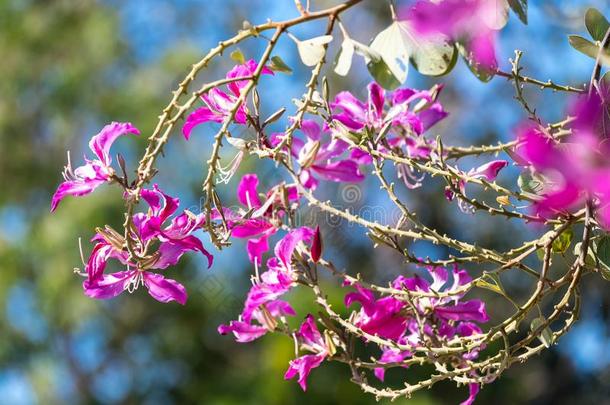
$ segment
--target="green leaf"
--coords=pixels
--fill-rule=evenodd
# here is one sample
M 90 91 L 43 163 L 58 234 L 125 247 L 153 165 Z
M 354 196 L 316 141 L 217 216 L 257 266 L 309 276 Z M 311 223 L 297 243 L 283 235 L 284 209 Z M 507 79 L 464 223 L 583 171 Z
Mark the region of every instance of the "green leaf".
M 413 33 L 413 29 L 408 21 L 395 22 L 399 28 L 401 36 L 407 47 L 410 55 L 411 62 L 420 73 L 429 76 L 441 76 L 449 73 L 456 64 L 458 53 L 454 45 L 450 44 L 443 36 L 428 36 L 424 37 Z
M 597 261 L 595 257 L 596 246 L 594 241 L 590 241 L 590 246 L 587 253 L 587 257 L 585 258 L 585 262 L 586 264 L 591 266 L 595 266 Z M 574 247 L 573 254 L 578 257 L 580 254 L 582 246 L 582 242 L 577 242 Z
M 499 277 L 495 274 L 485 274 L 484 276 L 474 281 L 474 285 L 480 288 L 488 289 L 501 295 L 506 296 L 503 288 L 500 282 Z
M 383 59 L 376 61 L 371 60 L 367 63 L 367 67 L 370 73 L 377 83 L 385 89 L 389 90 L 393 90 L 399 87 L 401 84 L 388 66 Z
M 381 55 L 377 52 L 370 48 L 370 47 L 359 42 L 354 40 L 352 40 L 352 42 L 354 46 L 355 53 L 363 57 L 368 60 L 369 59 L 373 60 L 374 61 L 378 61 L 381 59 Z
M 576 35 L 569 35 L 569 42 L 572 47 L 578 51 L 596 60 L 600 47 L 599 46 L 580 36 Z M 610 66 L 610 51 L 605 49 L 600 58 L 600 62 L 606 66 Z
M 391 75 L 396 80 L 389 80 L 393 83 L 397 81 L 399 85 L 405 82 L 407 78 L 410 54 L 410 49 L 409 44 L 405 41 L 398 22 L 393 22 L 391 25 L 379 33 L 370 44 L 370 48 L 380 54 Z M 385 67 L 377 63 L 373 63 L 381 70 L 385 71 Z M 366 60 L 367 64 L 371 61 Z
M 523 23 L 526 24 L 528 23 L 527 17 L 528 1 L 526 0 L 508 0 L 508 3 L 511 8 Z
M 570 246 L 574 235 L 572 228 L 569 228 L 564 231 L 553 241 L 552 246 L 552 251 L 555 253 L 565 253 Z
M 471 71 L 480 81 L 484 82 L 488 82 L 494 77 L 495 73 L 494 71 L 479 64 L 472 56 L 471 52 L 462 44 L 456 43 L 457 48 L 459 52 L 462 56 L 467 65 Z
M 541 334 L 537 337 L 546 348 L 550 348 L 553 343 L 553 336 L 552 332 L 549 327 L 545 327 L 540 333 Z M 530 327 L 532 332 L 538 329 L 544 325 L 546 321 L 543 317 L 539 317 L 532 320 Z
M 241 50 L 239 49 L 237 49 L 230 53 L 230 58 L 240 64 L 244 64 L 246 62 L 245 57 Z
M 296 43 L 299 55 L 304 64 L 311 67 L 317 65 L 324 58 L 326 51 L 326 45 L 334 39 L 330 34 L 312 38 L 308 40 L 302 41 L 293 36 L 292 34 L 288 33 L 289 37 Z
M 588 8 L 585 14 L 585 25 L 589 33 L 594 40 L 598 41 L 602 41 L 607 31 L 610 27 L 610 23 L 608 21 L 600 12 L 600 11 L 594 8 Z
M 596 244 L 595 253 L 599 267 L 600 273 L 604 279 L 610 281 L 610 236 L 603 236 Z
M 355 46 L 352 40 L 348 38 L 345 38 L 342 44 L 341 49 L 338 54 L 334 70 L 337 75 L 344 76 L 348 74 L 351 67 L 353 57 L 355 50 Z
M 279 72 L 290 74 L 292 73 L 292 69 L 278 56 L 277 55 L 270 58 L 269 68 L 274 71 Z

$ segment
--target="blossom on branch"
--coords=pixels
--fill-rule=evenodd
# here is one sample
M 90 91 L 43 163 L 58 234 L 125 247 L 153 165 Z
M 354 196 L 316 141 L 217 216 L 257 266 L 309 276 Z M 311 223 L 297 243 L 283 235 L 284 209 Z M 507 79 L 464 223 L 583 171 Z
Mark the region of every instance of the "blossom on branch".
M 298 383 L 305 392 L 307 388 L 307 379 L 312 369 L 317 367 L 331 354 L 331 350 L 328 346 L 324 338 L 318 329 L 315 320 L 311 314 L 308 314 L 296 335 L 303 348 L 313 353 L 300 356 L 295 359 L 290 361 L 289 367 L 284 376 L 286 380 L 291 379 L 298 375 Z
M 438 346 L 452 338 L 468 336 L 482 332 L 478 324 L 487 322 L 489 319 L 484 302 L 477 299 L 461 301 L 465 293 L 463 290 L 472 280 L 465 270 L 454 267 L 451 282 L 449 276 L 449 271 L 443 267 L 427 266 L 426 270 L 433 282 L 417 275 L 411 278 L 399 276 L 391 283 L 394 289 L 414 293 L 401 299 L 394 296 L 376 298 L 374 292 L 356 283 L 352 284 L 356 291 L 346 294 L 344 304 L 348 307 L 357 302 L 362 306 L 355 316 L 355 325 L 367 334 L 390 340 L 396 343 L 413 347 Z M 410 350 L 401 350 L 390 345 L 381 347 L 382 353 L 379 364 L 400 363 L 414 355 Z M 478 349 L 455 358 L 455 362 L 459 364 L 478 357 Z M 377 367 L 374 375 L 383 382 L 385 375 L 385 367 Z M 423 292 L 425 296 L 415 295 Z
M 165 269 L 178 263 L 183 254 L 188 251 L 199 251 L 207 257 L 209 268 L 212 264 L 213 258 L 203 246 L 201 240 L 192 234 L 201 227 L 205 217 L 202 213 L 197 216 L 186 211 L 171 219 L 169 224 L 165 224 L 178 208 L 179 200 L 164 193 L 155 185 L 153 190 L 144 189 L 141 196 L 149 205 L 148 212 L 135 214 L 132 218 L 133 226 L 130 233 L 130 242 L 111 228 L 99 229 L 92 240 L 96 244 L 85 268 L 87 277 L 83 284 L 86 296 L 98 299 L 108 299 L 118 296 L 125 290 L 132 292 L 141 285 L 145 286 L 152 297 L 161 302 L 175 301 L 184 305 L 187 298 L 186 290 L 181 284 L 152 271 Z M 108 274 L 104 273 L 109 259 L 118 260 L 127 270 Z M 132 244 L 132 249 L 139 257 L 133 258 L 127 248 L 127 244 Z M 158 246 L 152 254 L 148 250 L 151 245 Z
M 303 120 L 301 124 L 301 131 L 305 136 L 305 140 L 296 137 L 292 139 L 292 146 L 291 153 L 297 160 L 300 170 L 299 177 L 302 185 L 307 188 L 314 189 L 319 185 L 319 179 L 336 182 L 359 182 L 364 180 L 365 176 L 360 170 L 358 162 L 343 156 L 348 149 L 348 145 L 345 141 L 338 139 L 331 139 L 330 134 L 323 131 L 320 125 L 312 120 Z M 279 144 L 281 140 L 281 134 L 274 134 L 271 144 Z
M 610 163 L 608 159 L 610 148 L 608 141 L 608 106 L 606 100 L 607 96 L 595 91 L 589 96 L 580 96 L 573 104 L 569 115 L 576 118 L 570 125 L 572 132 L 565 142 L 558 142 L 544 129 L 538 126 L 526 125 L 519 130 L 518 143 L 515 149 L 517 162 L 522 165 L 529 167 L 544 178 L 543 189 L 538 193 L 540 198 L 533 206 L 536 213 L 546 218 L 573 212 L 584 206 L 587 199 L 595 200 L 596 209 L 595 213 L 598 221 L 604 228 L 610 230 Z
M 228 83 L 229 93 L 225 92 L 216 87 L 201 95 L 203 101 L 205 106 L 199 108 L 192 112 L 187 118 L 182 130 L 184 137 L 188 140 L 194 127 L 207 122 L 211 122 L 222 123 L 231 116 L 236 124 L 245 125 L 247 122 L 247 110 L 245 100 L 238 106 L 236 105 L 240 98 L 244 87 L 246 87 L 248 80 L 238 80 Z M 226 79 L 248 78 L 256 72 L 258 66 L 255 60 L 249 60 L 244 64 L 236 66 L 226 74 Z M 261 69 L 261 74 L 274 74 L 271 70 L 265 66 Z
M 78 196 L 82 196 L 90 193 L 102 184 L 111 181 L 115 170 L 111 167 L 112 161 L 110 154 L 110 149 L 115 140 L 122 135 L 130 134 L 139 135 L 141 132 L 130 123 L 123 123 L 113 122 L 104 127 L 101 131 L 90 140 L 89 147 L 98 159 L 90 160 L 85 157 L 85 164 L 75 169 L 71 168 L 71 162 L 69 161 L 63 172 L 64 182 L 60 184 L 52 198 L 51 205 L 51 211 L 55 210 L 62 199 L 69 195 Z
M 258 190 L 259 181 L 256 174 L 245 174 L 238 185 L 237 192 L 238 201 L 243 205 L 243 209 L 224 209 L 221 216 L 219 212 L 214 212 L 213 219 L 224 217 L 232 237 L 248 239 L 247 246 L 247 251 L 250 261 L 258 265 L 262 264 L 262 255 L 269 250 L 268 239 L 280 229 L 282 218 L 289 209 L 291 204 L 298 202 L 299 196 L 295 185 L 290 186 L 278 185 L 271 188 L 265 195 L 265 199 L 261 200 Z
M 315 232 L 309 227 L 300 227 L 292 230 L 277 243 L 274 249 L 275 256 L 267 260 L 267 270 L 256 279 L 248 294 L 244 304 L 244 308 L 238 320 L 232 321 L 227 325 L 220 325 L 217 331 L 221 334 L 233 333 L 238 342 L 250 342 L 277 328 L 277 318 L 287 315 L 295 315 L 294 309 L 286 301 L 279 299 L 294 287 L 298 278 L 298 274 L 292 265 L 292 257 L 300 243 L 311 244 Z M 253 320 L 257 320 L 257 324 L 252 324 Z

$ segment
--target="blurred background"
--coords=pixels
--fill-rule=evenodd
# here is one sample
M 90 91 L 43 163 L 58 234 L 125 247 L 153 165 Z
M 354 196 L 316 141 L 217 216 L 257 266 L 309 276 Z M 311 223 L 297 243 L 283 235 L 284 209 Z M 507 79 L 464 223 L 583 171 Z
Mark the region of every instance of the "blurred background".
M 216 264 L 207 271 L 203 259 L 189 254 L 170 275 L 186 285 L 190 295 L 186 306 L 156 303 L 142 290 L 105 302 L 85 298 L 74 267 L 82 267 L 77 240 L 82 237 L 84 254 L 89 255 L 94 227 L 105 224 L 120 227 L 123 206 L 119 189 L 106 186 L 82 199 L 67 198 L 53 215 L 48 214 L 50 198 L 60 181 L 67 149 L 76 164 L 87 150 L 88 139 L 109 121 L 132 121 L 146 136 L 155 127 L 158 115 L 189 66 L 217 42 L 232 35 L 246 19 L 253 23 L 293 17 L 297 13 L 291 0 L 0 0 L 0 349 L 0 404 L 70 403 L 221 404 L 375 404 L 349 381 L 349 369 L 338 364 L 326 364 L 312 373 L 306 395 L 295 382 L 282 380 L 288 362 L 294 355 L 292 340 L 271 334 L 247 346 L 218 335 L 215 328 L 239 315 L 252 270 L 241 242 L 216 254 Z M 610 285 L 600 278 L 585 279 L 583 316 L 579 324 L 559 344 L 523 366 L 515 366 L 503 378 L 482 390 L 478 404 L 610 404 Z M 524 50 L 524 74 L 577 86 L 588 81 L 593 62 L 570 48 L 565 35 L 584 32 L 582 17 L 587 6 L 596 6 L 608 16 L 610 7 L 605 0 L 571 1 L 531 1 L 527 27 L 513 15 L 500 37 L 499 62 L 506 71 L 515 48 Z M 450 76 L 431 80 L 411 69 L 407 86 L 424 88 L 438 82 L 447 84 L 440 100 L 452 115 L 430 135 L 441 134 L 446 144 L 464 144 L 513 139 L 513 128 L 525 119 L 506 80 L 497 78 L 489 84 L 480 84 L 460 61 Z M 499 249 L 512 247 L 542 231 L 481 215 L 467 216 L 440 197 L 441 183 L 435 179 L 430 187 L 402 194 L 410 207 L 420 212 L 422 220 L 455 236 Z M 183 207 L 198 210 L 212 127 L 203 126 L 186 143 L 177 130 L 159 165 L 158 183 L 171 194 L 180 195 Z M 381 249 L 373 250 L 363 230 L 329 219 L 323 226 L 327 254 L 341 267 L 382 282 L 411 271 L 395 254 Z M 268 114 L 300 97 L 309 73 L 300 63 L 293 43 L 284 39 L 276 51 L 295 72 L 261 81 L 263 108 Z M 329 185 L 317 190 L 322 199 L 333 199 L 339 207 L 355 209 L 380 221 L 395 222 L 397 213 L 383 201 L 373 178 L 357 187 Z M 354 38 L 366 43 L 390 22 L 386 1 L 369 0 L 342 18 Z M 414 396 L 409 404 L 456 404 L 467 396 L 466 390 L 446 382 Z M 565 96 L 528 89 L 527 97 L 547 123 L 562 118 Z M 346 80 L 327 72 L 332 93 L 347 88 L 364 99 L 369 78 L 362 60 L 357 60 Z M 121 139 L 112 151 L 124 154 L 132 171 L 145 148 L 144 139 Z M 266 187 L 282 178 L 274 168 L 248 158 L 240 172 L 256 171 Z M 295 324 L 312 308 L 310 292 L 297 290 L 289 296 L 299 314 Z M 202 76 L 202 81 L 222 77 L 233 63 L 227 55 Z M 302 39 L 323 33 L 324 21 L 293 30 Z M 248 59 L 260 56 L 261 42 L 251 41 L 239 46 Z M 326 290 L 339 308 L 343 292 L 336 282 L 325 280 Z M 444 256 L 444 250 L 415 244 L 410 247 L 418 255 Z M 503 315 L 507 303 L 489 298 L 492 316 Z M 239 175 L 224 189 L 223 200 L 232 202 Z M 389 383 L 399 385 L 407 369 L 388 372 Z M 499 179 L 513 188 L 516 168 L 509 169 Z M 529 288 L 510 278 L 504 281 L 518 294 Z M 319 219 L 319 212 L 305 210 L 303 222 Z M 313 6 L 322 8 L 339 2 L 312 0 Z M 464 161 L 464 170 L 475 161 Z

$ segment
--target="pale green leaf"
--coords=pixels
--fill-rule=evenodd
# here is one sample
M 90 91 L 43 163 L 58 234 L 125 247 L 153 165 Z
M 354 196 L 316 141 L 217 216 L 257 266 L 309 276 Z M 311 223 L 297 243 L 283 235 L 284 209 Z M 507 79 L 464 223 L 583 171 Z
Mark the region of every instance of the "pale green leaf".
M 471 71 L 480 81 L 484 82 L 488 82 L 494 77 L 495 73 L 493 70 L 486 67 L 477 62 L 473 57 L 470 51 L 462 44 L 456 43 L 457 48 L 459 52 L 462 56 L 467 65 Z
M 412 27 L 408 21 L 396 22 L 399 28 L 401 36 L 407 47 L 410 59 L 414 66 L 420 73 L 430 76 L 440 76 L 449 73 L 453 68 L 457 60 L 457 52 L 454 45 L 450 44 L 442 35 L 423 36 L 415 34 Z
M 482 8 L 479 12 L 479 14 L 486 25 L 493 30 L 500 30 L 508 23 L 509 6 L 507 0 L 486 0 L 481 3 Z
M 244 64 L 246 62 L 245 57 L 241 50 L 239 49 L 237 49 L 230 53 L 230 58 L 240 64 Z
M 407 77 L 410 53 L 409 45 L 404 39 L 398 22 L 395 22 L 378 34 L 371 43 L 370 48 L 379 53 L 384 61 L 390 73 L 399 84 L 405 83 Z M 370 62 L 367 59 L 367 64 Z
M 374 79 L 379 85 L 388 90 L 393 90 L 399 87 L 401 83 L 396 77 L 392 71 L 385 62 L 383 58 L 376 60 L 371 60 L 367 63 L 367 67 L 370 73 Z
M 572 228 L 569 228 L 564 231 L 553 241 L 552 246 L 552 251 L 555 253 L 565 253 L 570 246 L 574 235 Z
M 277 72 L 288 73 L 288 74 L 292 73 L 292 70 L 278 55 L 271 57 L 270 61 L 269 66 L 270 69 Z
M 610 237 L 605 235 L 596 243 L 595 248 L 595 252 L 597 260 L 599 267 L 600 273 L 604 279 L 610 281 Z
M 291 34 L 288 36 L 296 43 L 299 55 L 303 63 L 307 66 L 315 66 L 324 58 L 326 51 L 326 45 L 334 38 L 330 35 L 326 35 L 313 38 L 303 41 L 299 40 Z
M 569 42 L 572 47 L 578 51 L 596 60 L 600 47 L 600 46 L 580 36 L 576 35 L 569 35 Z M 607 66 L 610 66 L 610 51 L 605 49 L 600 58 L 601 63 Z
M 545 327 L 539 333 L 538 338 L 541 342 L 546 348 L 550 348 L 553 343 L 553 333 L 549 327 Z M 546 322 L 546 321 L 543 317 L 539 317 L 532 320 L 531 325 L 531 332 L 535 331 L 542 327 Z
M 335 73 L 341 76 L 345 76 L 348 74 L 351 67 L 353 56 L 355 51 L 355 47 L 353 41 L 347 37 L 343 42 L 337 58 L 335 69 L 334 68 Z
M 509 5 L 513 11 L 525 25 L 528 23 L 527 14 L 528 4 L 528 0 L 508 0 Z
M 606 18 L 602 15 L 600 11 L 594 8 L 588 8 L 585 14 L 585 25 L 588 31 L 592 38 L 596 41 L 602 41 L 607 31 L 610 27 L 610 24 Z

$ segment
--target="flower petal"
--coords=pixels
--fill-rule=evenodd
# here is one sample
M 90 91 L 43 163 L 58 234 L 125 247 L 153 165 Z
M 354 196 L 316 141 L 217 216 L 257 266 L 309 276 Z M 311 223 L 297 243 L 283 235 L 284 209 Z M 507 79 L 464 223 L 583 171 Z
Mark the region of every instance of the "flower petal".
M 187 118 L 182 128 L 182 132 L 184 137 L 189 140 L 193 128 L 201 124 L 208 122 L 214 122 L 221 123 L 224 119 L 224 115 L 214 111 L 207 107 L 200 107 L 191 113 Z
M 298 381 L 304 392 L 307 388 L 307 378 L 310 373 L 312 369 L 318 367 L 325 359 L 326 355 L 319 354 L 317 355 L 306 355 L 299 357 L 294 360 L 290 361 L 289 367 L 285 374 L 284 379 L 287 380 L 291 379 L 298 374 Z
M 111 162 L 111 158 L 109 154 L 110 149 L 114 141 L 119 137 L 126 134 L 130 134 L 139 135 L 141 132 L 130 123 L 125 123 L 113 122 L 107 125 L 96 135 L 90 140 L 89 145 L 90 149 L 94 152 L 101 162 L 106 166 L 110 166 Z
M 83 196 L 88 194 L 95 190 L 99 186 L 107 181 L 106 179 L 86 179 L 88 180 L 74 181 L 66 181 L 60 184 L 52 197 L 51 204 L 51 213 L 55 210 L 60 202 L 68 195 L 77 196 Z
M 134 270 L 126 271 L 109 274 L 103 274 L 95 279 L 91 280 L 87 278 L 83 283 L 83 287 L 87 296 L 97 299 L 108 299 L 113 298 L 121 294 L 125 289 L 137 272 Z
M 159 302 L 166 303 L 173 301 L 175 301 L 183 305 L 186 303 L 187 295 L 185 287 L 181 284 L 174 280 L 165 278 L 159 274 L 147 272 L 143 272 L 144 283 L 147 288 L 150 295 Z
M 238 186 L 237 191 L 237 197 L 240 202 L 245 206 L 249 208 L 257 208 L 261 206 L 261 202 L 258 193 L 258 188 L 259 182 L 258 178 L 256 174 L 251 173 L 243 176 Z
M 251 324 L 245 322 L 239 321 L 231 321 L 229 325 L 221 325 L 218 327 L 218 331 L 221 335 L 225 335 L 229 333 L 233 333 L 235 337 L 237 342 L 244 343 L 250 342 L 259 338 L 266 334 L 268 331 L 265 327 Z

